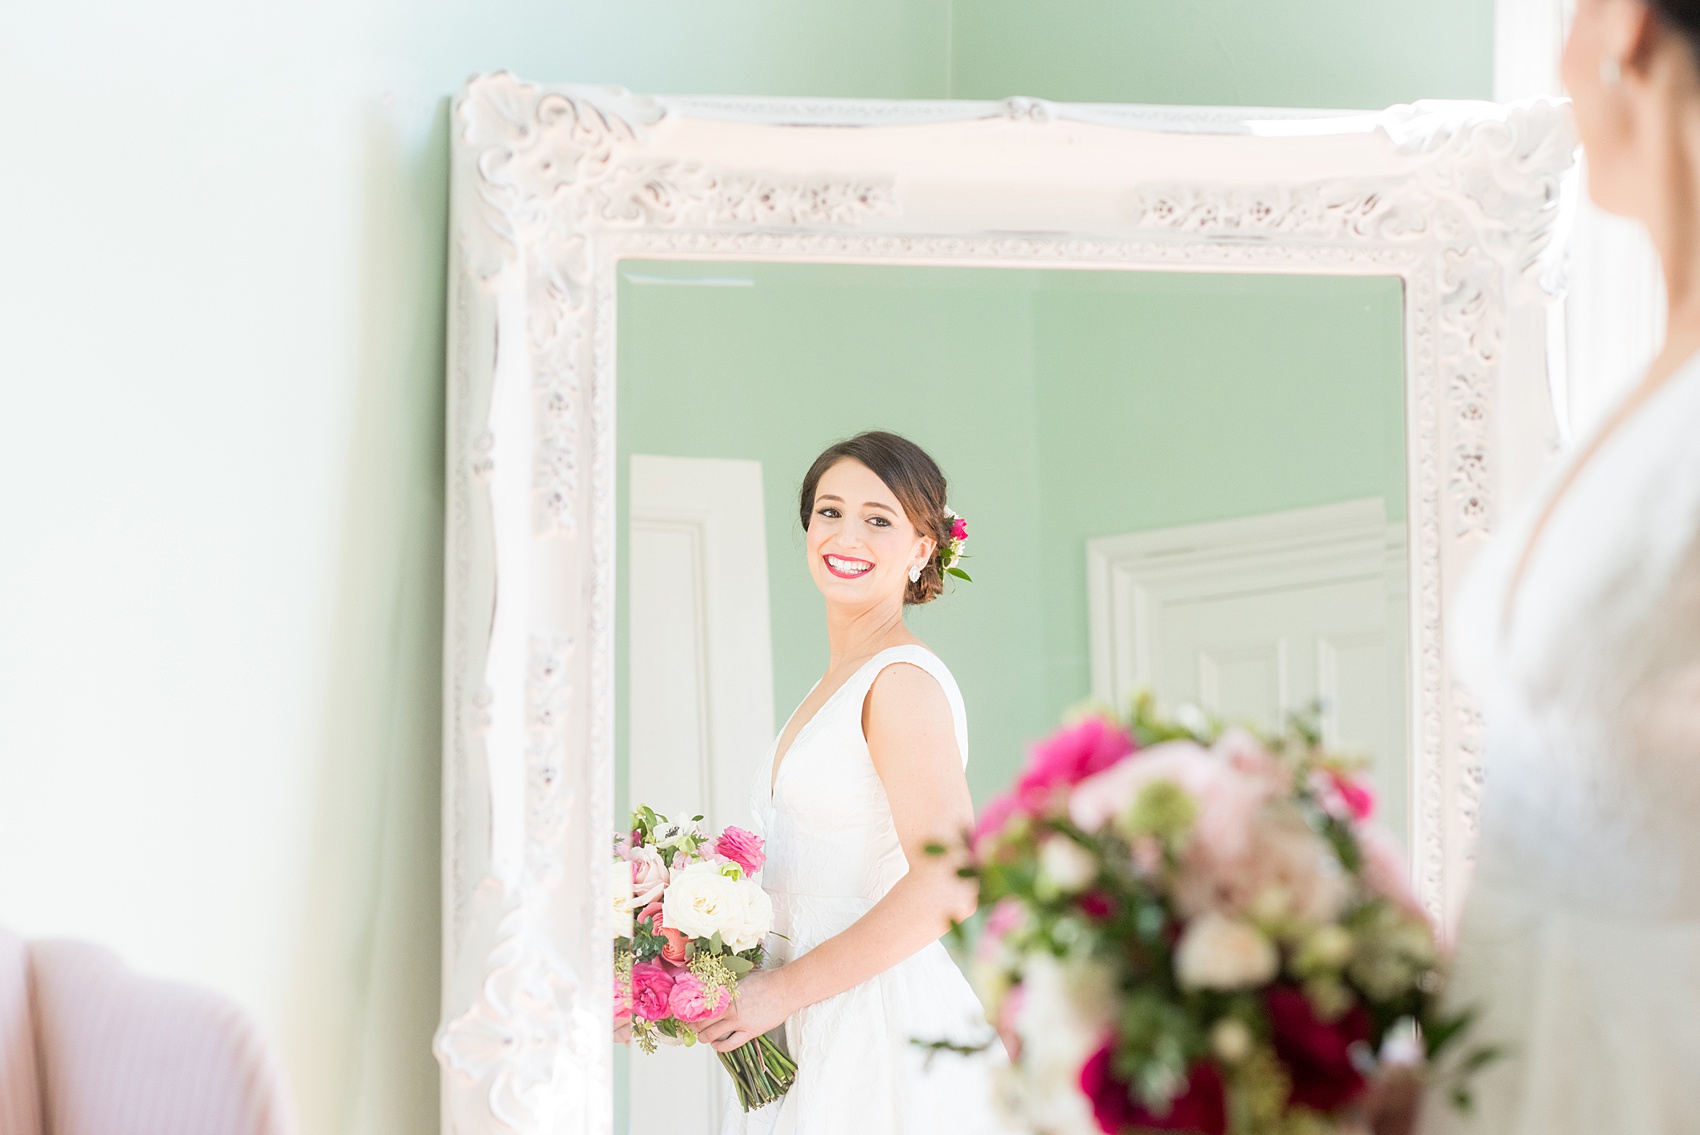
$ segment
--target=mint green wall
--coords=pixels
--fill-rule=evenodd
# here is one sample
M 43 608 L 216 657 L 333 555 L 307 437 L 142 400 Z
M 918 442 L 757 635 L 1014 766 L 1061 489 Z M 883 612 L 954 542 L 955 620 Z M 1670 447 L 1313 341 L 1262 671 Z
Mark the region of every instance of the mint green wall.
M 1376 108 L 1420 98 L 1491 98 L 1493 0 L 1046 0 L 953 0 L 951 91 L 956 98 L 993 98 L 1019 93 L 1070 101 L 1180 103 L 1259 106 Z
M 776 711 L 783 719 L 825 669 L 822 602 L 807 573 L 794 494 L 804 470 L 826 443 L 866 428 L 895 429 L 930 450 L 950 477 L 952 503 L 970 522 L 973 584 L 958 583 L 933 605 L 913 610 L 911 626 L 952 665 L 970 708 L 971 784 L 980 800 L 1009 783 L 1027 743 L 1050 730 L 1063 710 L 1089 695 L 1083 542 L 1089 537 L 1381 495 L 1394 519 L 1404 511 L 1402 295 L 1396 279 L 758 265 L 641 263 L 625 266 L 641 276 L 748 278 L 754 287 L 620 285 L 618 432 L 622 466 L 631 453 L 757 459 L 763 463 L 773 612 Z
M 1035 305 L 1039 450 L 1044 537 L 1055 564 L 1045 593 L 1046 689 L 1052 711 L 1086 695 L 1090 685 L 1087 649 L 1084 541 L 1087 537 L 1216 520 L 1381 495 L 1390 520 L 1405 517 L 1402 292 L 1397 278 L 1053 273 Z

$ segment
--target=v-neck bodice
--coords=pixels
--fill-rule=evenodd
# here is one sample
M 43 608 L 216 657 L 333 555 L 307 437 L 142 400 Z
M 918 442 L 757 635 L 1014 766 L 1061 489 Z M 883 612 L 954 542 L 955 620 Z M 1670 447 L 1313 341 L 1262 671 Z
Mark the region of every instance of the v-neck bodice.
M 919 1135 L 947 1130 L 964 1135 L 1009 1135 L 994 1107 L 993 1073 L 1004 1054 L 996 1040 L 981 1054 L 933 1061 L 914 1039 L 944 1039 L 968 1047 L 987 1044 L 984 1010 L 941 941 L 934 941 L 860 984 L 797 1011 L 785 1024 L 785 1044 L 801 1068 L 796 1083 L 780 1102 L 748 1113 L 729 1102 L 721 1135 L 823 1135 L 854 1130 L 859 1135 Z M 956 738 L 964 763 L 968 752 L 965 709 L 959 689 L 943 662 L 919 644 L 886 649 L 868 660 L 801 726 L 781 760 L 777 738 L 751 784 L 751 807 L 768 856 L 759 878 L 774 902 L 775 932 L 766 942 L 768 968 L 789 965 L 859 921 L 908 871 L 884 786 L 873 764 L 862 727 L 862 708 L 878 675 L 889 665 L 912 664 L 936 679 L 950 703 Z
M 965 710 L 959 689 L 943 662 L 922 646 L 911 644 L 885 649 L 868 660 L 827 699 L 798 731 L 782 758 L 775 741 L 752 786 L 752 810 L 767 842 L 768 861 L 762 880 L 767 889 L 804 894 L 850 896 L 878 900 L 907 870 L 884 787 L 873 765 L 862 729 L 862 707 L 877 676 L 888 666 L 905 662 L 923 669 L 938 681 L 951 706 L 959 749 L 966 764 L 968 747 Z

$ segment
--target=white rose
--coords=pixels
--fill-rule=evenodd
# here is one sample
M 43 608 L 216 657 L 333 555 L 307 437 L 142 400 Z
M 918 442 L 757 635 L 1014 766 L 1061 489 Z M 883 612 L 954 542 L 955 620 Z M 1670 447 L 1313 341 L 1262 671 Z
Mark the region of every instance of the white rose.
M 1118 1010 L 1113 973 L 1100 962 L 1063 960 L 1044 952 L 1029 956 L 1022 968 L 1022 999 L 1013 1024 L 1021 1042 L 1021 1062 L 1010 1067 L 1003 1085 L 1003 1102 L 1028 1128 L 1068 1135 L 1097 1135 L 1091 1102 L 1079 1090 L 1080 1069 L 1099 1047 Z
M 1275 946 L 1252 924 L 1211 912 L 1197 917 L 1187 926 L 1177 947 L 1175 961 L 1178 980 L 1183 987 L 1227 990 L 1257 987 L 1270 981 L 1277 973 L 1279 961 Z
M 741 952 L 757 946 L 772 928 L 773 912 L 770 899 L 761 887 L 748 879 L 735 878 L 725 873 L 719 863 L 698 861 L 675 874 L 663 898 L 663 918 L 667 926 L 693 938 L 708 938 L 718 933 L 726 947 L 733 952 Z
M 633 891 L 635 908 L 639 909 L 660 898 L 668 883 L 669 871 L 658 850 L 650 845 L 631 849 L 628 870 L 628 888 Z
M 1057 893 L 1065 895 L 1076 894 L 1083 890 L 1098 876 L 1098 864 L 1096 858 L 1073 839 L 1062 835 L 1054 835 L 1045 841 L 1040 850 L 1038 866 L 1040 877 L 1054 887 Z
M 633 924 L 636 907 L 634 902 L 632 872 L 631 864 L 624 860 L 616 860 L 611 866 L 610 886 L 613 917 L 614 933 L 616 937 L 632 937 L 634 930 Z

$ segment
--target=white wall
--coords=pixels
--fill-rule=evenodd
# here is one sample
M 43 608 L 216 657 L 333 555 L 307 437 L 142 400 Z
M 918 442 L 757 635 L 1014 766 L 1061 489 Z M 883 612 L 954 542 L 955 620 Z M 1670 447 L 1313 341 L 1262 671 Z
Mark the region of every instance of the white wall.
M 944 1 L 663 0 L 648 4 L 575 0 L 312 0 L 258 3 L 24 0 L 0 15 L 0 625 L 0 922 L 32 935 L 73 935 L 109 944 L 139 968 L 220 988 L 254 1011 L 286 1053 L 307 1133 L 435 1130 L 435 1070 L 427 1048 L 437 1011 L 442 286 L 447 97 L 472 71 L 507 67 L 533 78 L 620 82 L 638 89 L 942 96 L 945 70 Z

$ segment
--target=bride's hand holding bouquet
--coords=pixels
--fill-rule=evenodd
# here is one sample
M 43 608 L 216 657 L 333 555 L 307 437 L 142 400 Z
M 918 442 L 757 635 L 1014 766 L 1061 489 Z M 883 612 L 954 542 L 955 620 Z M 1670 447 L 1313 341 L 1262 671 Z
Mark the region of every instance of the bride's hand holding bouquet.
M 733 826 L 711 841 L 695 825 L 672 822 L 645 806 L 634 811 L 631 832 L 617 839 L 612 867 L 616 919 L 614 1013 L 615 1034 L 651 1054 L 660 1044 L 693 1045 L 704 1025 L 721 1020 L 748 995 L 752 1010 L 771 1009 L 770 976 L 755 972 L 763 960 L 763 940 L 773 927 L 772 902 L 752 877 L 765 861 L 762 839 Z M 746 1111 L 776 1100 L 790 1088 L 797 1067 L 769 1038 L 754 1032 L 722 1035 L 716 1047 Z

